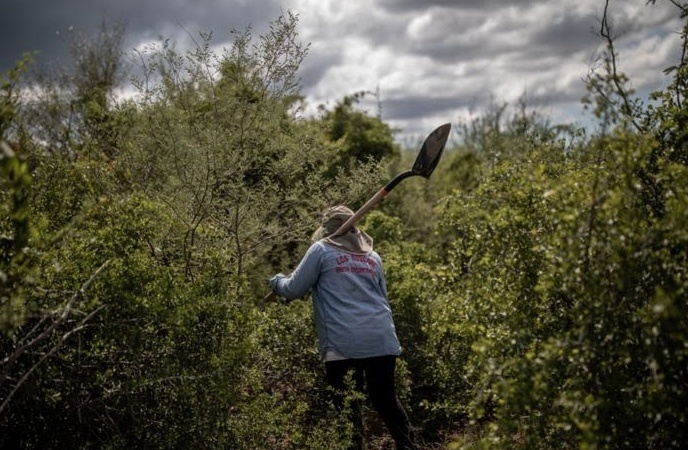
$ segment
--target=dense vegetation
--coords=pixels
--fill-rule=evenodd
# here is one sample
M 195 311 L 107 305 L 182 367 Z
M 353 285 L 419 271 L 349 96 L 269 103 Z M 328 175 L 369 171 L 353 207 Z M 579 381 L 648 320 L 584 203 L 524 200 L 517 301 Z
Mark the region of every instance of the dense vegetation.
M 194 51 L 180 54 L 170 42 L 139 54 L 135 96 L 126 101 L 114 94 L 126 74 L 121 27 L 107 27 L 94 39 L 76 36 L 71 43 L 75 64 L 59 73 L 32 73 L 30 56 L 2 78 L 0 88 L 0 349 L 0 448 L 129 448 L 342 449 L 348 429 L 330 405 L 317 355 L 309 300 L 264 305 L 268 276 L 294 266 L 307 246 L 321 208 L 336 202 L 358 207 L 391 175 L 410 167 L 417 149 L 399 149 L 389 125 L 356 107 L 361 94 L 349 95 L 316 118 L 302 119 L 297 71 L 309 48 L 298 42 L 297 18 L 289 13 L 272 22 L 269 32 L 256 38 L 250 31 L 235 33 L 234 45 L 221 55 L 211 51 L 211 35 L 201 35 Z M 646 103 L 634 98 L 624 74 L 617 73 L 614 40 L 604 19 L 601 32 L 608 46 L 601 55 L 606 71 L 590 73 L 587 102 L 600 127 L 592 132 L 554 124 L 524 107 L 501 106 L 471 122 L 454 124 L 454 138 L 431 180 L 409 179 L 362 222 L 385 260 L 391 301 L 404 351 L 399 376 L 401 394 L 425 448 L 582 449 L 679 449 L 688 446 L 688 335 L 688 75 L 686 29 L 678 36 L 683 58 L 667 71 L 672 81 Z M 367 418 L 371 449 L 390 445 L 385 431 L 371 413 Z M 685 5 L 676 9 L 688 25 Z

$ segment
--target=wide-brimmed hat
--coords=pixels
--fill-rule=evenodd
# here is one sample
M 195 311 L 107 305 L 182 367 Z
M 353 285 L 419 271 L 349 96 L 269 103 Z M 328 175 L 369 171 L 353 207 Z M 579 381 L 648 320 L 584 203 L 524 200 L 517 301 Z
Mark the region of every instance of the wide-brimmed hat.
M 366 233 L 355 227 L 351 227 L 347 233 L 337 236 L 332 236 L 345 221 L 355 214 L 350 208 L 343 205 L 336 205 L 338 206 L 328 207 L 323 211 L 321 219 L 321 225 L 315 232 L 312 237 L 313 242 L 320 240 L 326 243 L 350 252 L 357 253 L 367 253 L 373 250 L 373 239 Z

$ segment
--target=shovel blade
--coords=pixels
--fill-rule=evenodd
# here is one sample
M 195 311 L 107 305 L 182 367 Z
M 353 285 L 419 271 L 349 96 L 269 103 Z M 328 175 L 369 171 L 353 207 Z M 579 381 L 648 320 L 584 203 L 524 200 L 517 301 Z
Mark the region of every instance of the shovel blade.
M 418 175 L 428 179 L 435 169 L 440 159 L 450 133 L 451 125 L 447 123 L 438 127 L 430 133 L 424 142 L 413 166 L 411 170 L 414 175 Z

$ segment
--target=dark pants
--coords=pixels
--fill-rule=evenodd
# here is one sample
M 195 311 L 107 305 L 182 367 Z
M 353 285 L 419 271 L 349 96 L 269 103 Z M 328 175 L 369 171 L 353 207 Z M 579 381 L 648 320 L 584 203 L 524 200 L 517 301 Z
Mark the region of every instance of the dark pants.
M 335 403 L 337 407 L 343 408 L 347 389 L 347 374 L 351 373 L 351 378 L 357 391 L 364 392 L 364 383 L 366 388 L 368 398 L 383 420 L 395 441 L 397 450 L 417 450 L 414 440 L 408 417 L 396 394 L 394 377 L 396 356 L 383 356 L 379 357 L 360 359 L 350 359 L 325 363 L 327 381 L 335 390 Z M 354 448 L 363 449 L 363 426 L 360 402 L 354 401 L 352 405 L 351 416 L 355 429 Z

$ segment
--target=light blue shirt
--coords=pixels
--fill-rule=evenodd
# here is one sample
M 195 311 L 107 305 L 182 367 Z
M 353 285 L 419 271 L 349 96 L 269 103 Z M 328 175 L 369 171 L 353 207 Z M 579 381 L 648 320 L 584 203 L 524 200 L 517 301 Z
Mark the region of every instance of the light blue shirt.
M 270 280 L 271 286 L 276 293 L 289 299 L 299 298 L 311 290 L 321 359 L 331 350 L 347 358 L 355 359 L 389 355 L 400 355 L 401 349 L 396 333 L 391 310 L 387 298 L 386 282 L 381 259 L 374 250 L 366 254 L 351 253 L 319 241 L 311 245 L 297 267 L 289 277 L 279 273 Z

